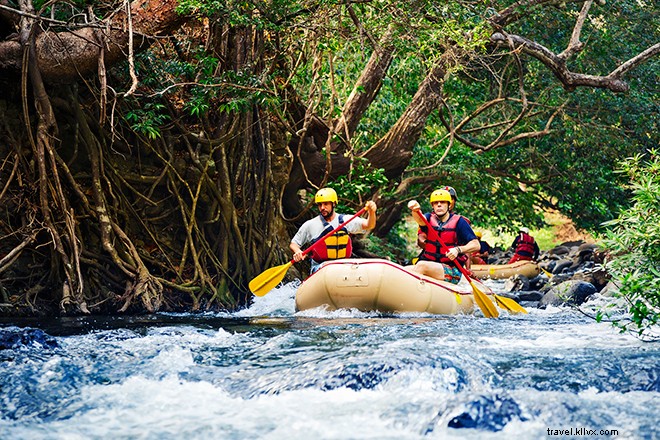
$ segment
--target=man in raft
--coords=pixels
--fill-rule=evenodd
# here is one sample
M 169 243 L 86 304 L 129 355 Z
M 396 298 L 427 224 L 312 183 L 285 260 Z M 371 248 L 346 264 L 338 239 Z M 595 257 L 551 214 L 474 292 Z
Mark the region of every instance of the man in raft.
M 407 204 L 412 212 L 413 217 L 420 226 L 418 233 L 418 243 L 423 244 L 423 251 L 415 265 L 406 267 L 411 271 L 456 284 L 460 281 L 461 272 L 454 263 L 455 261 L 464 266 L 468 259 L 470 254 L 480 250 L 479 241 L 469 223 L 464 217 L 450 212 L 452 197 L 446 189 L 434 190 L 430 197 L 430 201 L 433 212 L 426 214 L 421 213 L 419 202 L 412 200 Z M 423 219 L 419 218 L 423 214 L 437 234 L 430 233 Z M 447 253 L 442 253 L 441 240 L 449 249 Z M 436 240 L 439 235 L 440 240 Z
M 344 222 L 344 214 L 339 214 L 334 211 L 338 201 L 337 194 L 332 188 L 322 188 L 315 194 L 315 199 L 320 215 L 305 222 L 299 229 L 292 239 L 289 247 L 293 253 L 293 258 L 297 263 L 306 257 L 301 248 L 308 244 L 313 244 Z M 372 201 L 368 201 L 365 206 L 368 214 L 368 218 L 358 218 L 350 222 L 311 251 L 311 273 L 315 272 L 324 261 L 351 257 L 352 252 L 352 242 L 349 234 L 362 233 L 374 228 L 376 223 L 376 213 L 377 205 Z

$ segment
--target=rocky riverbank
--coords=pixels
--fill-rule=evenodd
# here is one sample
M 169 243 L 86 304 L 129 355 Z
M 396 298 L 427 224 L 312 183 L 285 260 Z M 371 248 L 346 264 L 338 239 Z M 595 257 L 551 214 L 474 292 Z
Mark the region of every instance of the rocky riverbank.
M 616 290 L 616 286 L 610 281 L 610 277 L 603 267 L 605 256 L 604 252 L 595 244 L 579 240 L 563 243 L 548 251 L 542 252 L 538 260 L 542 272 L 534 278 L 528 278 L 522 275 L 516 275 L 508 279 L 504 285 L 507 292 L 503 294 L 517 301 L 525 307 L 531 307 L 544 308 L 550 305 L 557 305 L 566 304 L 578 306 L 588 301 L 598 293 L 603 296 L 611 296 Z M 510 250 L 503 250 L 495 248 L 489 259 L 488 264 L 506 264 L 512 255 Z

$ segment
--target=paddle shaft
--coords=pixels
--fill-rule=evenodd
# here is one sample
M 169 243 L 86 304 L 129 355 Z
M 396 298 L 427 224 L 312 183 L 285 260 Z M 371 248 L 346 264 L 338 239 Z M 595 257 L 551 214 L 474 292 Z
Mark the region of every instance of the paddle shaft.
M 347 220 L 340 224 L 334 229 L 326 234 L 320 239 L 303 251 L 303 255 L 307 254 L 319 246 L 330 236 L 342 228 L 357 217 L 361 215 L 366 211 L 366 207 L 364 207 L 354 215 Z M 296 262 L 295 259 L 292 259 L 291 262 L 293 264 Z

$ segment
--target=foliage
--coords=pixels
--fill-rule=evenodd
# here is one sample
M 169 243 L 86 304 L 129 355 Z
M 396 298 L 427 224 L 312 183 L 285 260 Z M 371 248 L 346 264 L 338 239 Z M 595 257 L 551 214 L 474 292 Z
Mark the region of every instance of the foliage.
M 597 231 L 602 223 L 627 204 L 624 194 L 625 176 L 613 172 L 621 158 L 636 154 L 658 145 L 660 129 L 660 61 L 656 58 L 633 72 L 630 77 L 631 90 L 623 95 L 601 90 L 580 89 L 567 93 L 541 63 L 523 59 L 526 98 L 536 113 L 518 126 L 523 131 L 534 131 L 544 127 L 552 111 L 560 109 L 548 134 L 476 154 L 471 148 L 454 144 L 442 162 L 432 169 L 438 174 L 438 184 L 451 184 L 459 193 L 458 211 L 469 216 L 476 225 L 504 232 L 511 231 L 520 224 L 539 228 L 543 226 L 543 208 L 555 208 L 572 219 L 578 228 Z M 609 1 L 605 9 L 595 8 L 593 16 L 583 30 L 584 49 L 569 67 L 573 70 L 599 74 L 607 74 L 613 60 L 625 60 L 640 49 L 658 40 L 658 28 L 645 26 L 658 10 L 625 1 L 612 6 Z M 449 76 L 445 85 L 446 116 L 458 121 L 470 114 L 485 102 L 505 92 L 509 100 L 470 124 L 470 129 L 491 124 L 521 109 L 514 99 L 523 97 L 517 92 L 516 73 L 504 57 L 499 60 L 493 57 L 488 67 L 476 62 Z M 570 37 L 570 22 L 575 19 L 575 5 L 534 11 L 534 20 L 521 20 L 513 29 L 556 51 L 562 51 Z M 424 137 L 417 144 L 410 171 L 437 163 L 450 146 L 450 139 L 436 114 L 430 118 Z M 470 140 L 484 145 L 496 131 L 481 130 L 470 136 Z M 506 77 L 515 80 L 501 83 Z M 634 42 L 623 46 L 621 41 Z
M 526 98 L 536 113 L 520 124 L 520 131 L 540 130 L 556 108 L 562 108 L 547 135 L 476 154 L 474 150 L 455 141 L 442 162 L 438 162 L 451 144 L 438 113 L 431 116 L 405 177 L 420 174 L 420 168 L 438 164 L 426 173 L 437 174 L 438 183 L 454 185 L 460 195 L 459 209 L 477 224 L 504 233 L 513 231 L 520 225 L 543 228 L 543 208 L 552 207 L 572 218 L 577 227 L 593 231 L 625 205 L 622 177 L 613 172 L 620 157 L 630 156 L 653 146 L 659 131 L 658 60 L 653 60 L 629 75 L 633 90 L 622 96 L 606 91 L 582 89 L 567 93 L 542 63 L 522 58 Z M 365 31 L 376 39 L 392 27 L 397 54 L 375 100 L 361 120 L 351 144 L 357 154 L 369 148 L 389 130 L 403 112 L 429 68 L 446 50 L 448 42 L 470 55 L 448 74 L 444 88 L 445 102 L 454 120 L 461 120 L 498 94 L 510 99 L 471 122 L 470 129 L 491 124 L 505 116 L 511 118 L 521 110 L 516 68 L 509 57 L 494 52 L 487 44 L 490 31 L 486 19 L 501 5 L 493 4 L 492 9 L 465 2 L 381 2 L 351 5 Z M 315 112 L 326 119 L 337 118 L 370 52 L 363 33 L 349 32 L 355 25 L 342 2 L 277 1 L 265 6 L 258 2 L 184 0 L 180 4 L 181 12 L 211 16 L 234 27 L 251 26 L 264 30 L 270 51 L 287 51 L 285 66 L 292 71 L 286 73 L 300 95 L 316 102 Z M 617 3 L 594 6 L 581 36 L 586 43 L 579 56 L 572 59 L 570 69 L 597 74 L 607 73 L 614 60 L 623 60 L 657 40 L 657 29 L 649 31 L 647 24 L 657 12 L 646 6 L 627 0 Z M 222 95 L 202 85 L 189 88 L 185 103 L 191 115 L 197 117 L 214 107 L 227 112 L 243 111 L 254 103 L 271 103 L 273 109 L 280 101 L 256 91 L 273 80 L 230 72 L 214 76 L 213 59 L 199 52 L 189 63 L 197 73 L 185 75 L 224 86 Z M 552 8 L 538 8 L 510 28 L 558 52 L 566 47 L 579 6 L 568 3 Z M 470 139 L 484 145 L 497 134 L 497 129 L 474 131 Z M 429 187 L 413 186 L 410 192 L 426 191 Z M 398 182 L 393 180 L 385 190 L 392 190 Z M 344 186 L 344 181 L 329 184 Z
M 371 168 L 367 160 L 363 158 L 355 158 L 353 166 L 351 170 L 347 175 L 341 176 L 327 185 L 336 190 L 339 200 L 337 208 L 337 212 L 349 212 L 353 210 L 349 205 L 358 206 L 363 205 L 376 190 L 386 185 L 388 180 L 384 175 L 384 170 Z
M 164 113 L 165 107 L 163 104 L 147 102 L 142 109 L 137 106 L 137 105 L 127 112 L 125 117 L 133 130 L 146 136 L 150 139 L 158 139 L 161 135 L 160 126 L 170 119 L 169 115 Z
M 409 244 L 399 235 L 393 233 L 385 239 L 380 239 L 374 235 L 370 235 L 364 240 L 367 251 L 381 258 L 384 258 L 399 263 L 404 263 L 407 258 L 405 254 L 401 251 Z
M 339 191 L 341 212 L 354 212 L 376 193 L 392 206 L 393 198 L 415 195 L 424 205 L 433 186 L 450 184 L 459 192 L 457 211 L 468 216 L 475 226 L 503 235 L 523 224 L 537 231 L 544 224 L 544 207 L 557 208 L 574 219 L 579 227 L 595 227 L 629 202 L 624 196 L 625 174 L 612 172 L 618 160 L 658 145 L 660 68 L 657 58 L 635 68 L 626 78 L 632 88 L 626 95 L 590 89 L 565 90 L 544 64 L 489 42 L 493 29 L 519 34 L 558 53 L 565 49 L 582 2 L 531 2 L 512 24 L 493 28 L 489 21 L 513 2 L 457 0 L 453 2 L 376 0 L 369 2 L 290 0 L 257 1 L 249 0 L 181 0 L 178 7 L 185 25 L 150 46 L 136 42 L 135 64 L 108 64 L 107 85 L 84 77 L 74 99 L 65 98 L 68 87 L 52 87 L 49 92 L 56 96 L 59 136 L 47 135 L 59 157 L 50 162 L 55 168 L 33 180 L 35 157 L 16 158 L 22 188 L 43 188 L 41 197 L 59 191 L 54 217 L 66 221 L 61 234 L 70 244 L 50 249 L 79 262 L 78 243 L 97 247 L 99 226 L 89 209 L 107 209 L 117 237 L 100 237 L 115 262 L 126 255 L 126 265 L 143 258 L 148 270 L 135 266 L 129 277 L 137 296 L 123 295 L 127 305 L 140 299 L 158 308 L 161 285 L 177 288 L 193 307 L 225 302 L 224 293 L 229 290 L 238 302 L 245 302 L 245 282 L 266 264 L 287 259 L 286 243 L 294 222 L 284 220 L 299 207 L 295 197 L 321 181 Z M 659 40 L 658 10 L 647 1 L 623 0 L 616 2 L 595 2 L 580 39 L 585 45 L 566 61 L 568 69 L 600 76 Z M 370 89 L 376 93 L 347 143 L 351 164 L 349 173 L 328 182 L 322 171 L 325 128 L 333 129 L 376 47 L 395 51 L 383 80 Z M 359 156 L 393 134 L 392 128 L 405 112 L 432 68 L 442 67 L 443 75 L 415 126 L 425 130 L 420 140 L 415 129 L 399 151 L 405 160 L 414 141 L 413 159 L 404 173 L 386 180 L 384 170 L 375 170 Z M 76 24 L 89 19 L 81 12 L 92 11 L 100 18 L 116 14 L 114 2 L 38 2 L 51 17 Z M 390 230 L 384 242 L 370 236 L 368 250 L 400 261 L 413 252 L 414 230 L 404 219 Z M 103 304 L 125 285 L 122 273 L 97 299 L 94 284 L 84 283 L 88 304 Z M 32 277 L 53 280 L 60 269 L 73 266 L 44 259 L 43 271 Z M 79 153 L 80 135 L 88 125 L 99 142 L 83 139 L 91 154 L 98 143 L 103 157 Z M 548 132 L 492 148 L 482 148 L 498 138 L 542 131 L 548 123 Z M 634 297 L 633 317 L 644 324 L 653 306 Z M 651 268 L 642 273 L 622 273 L 631 289 L 650 284 L 641 275 L 653 273 Z M 314 176 L 296 176 L 297 157 L 314 165 Z M 80 125 L 82 117 L 77 111 L 58 111 L 68 99 L 72 109 L 83 108 L 91 124 Z M 132 89 L 132 66 L 140 82 L 132 95 L 119 99 L 117 91 Z M 68 301 L 70 285 L 63 285 L 52 297 Z M 134 281 L 131 275 L 148 273 L 159 278 Z M 501 128 L 520 115 L 525 115 L 509 132 Z M 40 31 L 66 26 L 42 21 Z M 17 216 L 12 225 L 39 224 Z M 16 152 L 33 151 L 27 143 L 15 146 Z M 52 215 L 42 197 L 42 218 Z M 139 296 L 145 282 L 154 295 Z M 71 206 L 59 205 L 71 193 Z M 26 302 L 39 294 L 25 291 Z M 5 166 L 10 166 L 13 155 L 8 153 Z M 34 249 L 52 246 L 40 241 Z M 93 204 L 83 198 L 94 193 Z
M 619 293 L 629 304 L 630 321 L 616 320 L 615 324 L 623 330 L 636 330 L 640 335 L 651 330 L 658 324 L 660 317 L 660 151 L 651 149 L 647 155 L 637 155 L 623 162 L 620 172 L 628 176 L 631 182 L 628 187 L 632 194 L 633 205 L 620 213 L 618 218 L 603 224 L 608 228 L 603 244 L 613 257 L 608 263 L 607 268 L 620 288 Z

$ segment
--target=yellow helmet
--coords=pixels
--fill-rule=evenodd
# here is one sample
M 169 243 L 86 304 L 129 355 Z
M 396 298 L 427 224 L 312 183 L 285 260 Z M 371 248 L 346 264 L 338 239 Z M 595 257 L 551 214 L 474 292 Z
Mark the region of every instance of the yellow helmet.
M 430 202 L 432 203 L 440 201 L 444 201 L 449 203 L 453 202 L 450 194 L 449 191 L 443 189 L 439 189 L 434 191 L 433 191 L 430 196 Z
M 475 234 L 477 238 L 481 239 L 482 237 L 482 232 L 480 231 L 475 231 Z
M 334 189 L 330 188 L 322 188 L 315 194 L 315 203 L 319 203 L 328 202 L 337 203 L 338 201 L 337 194 Z

